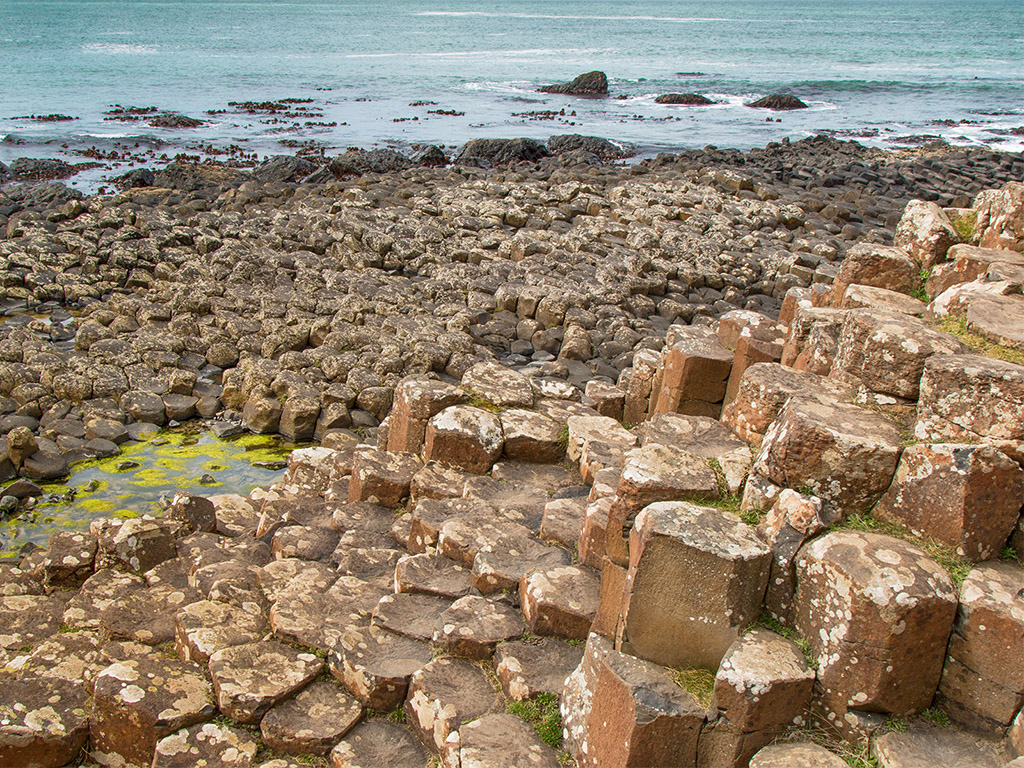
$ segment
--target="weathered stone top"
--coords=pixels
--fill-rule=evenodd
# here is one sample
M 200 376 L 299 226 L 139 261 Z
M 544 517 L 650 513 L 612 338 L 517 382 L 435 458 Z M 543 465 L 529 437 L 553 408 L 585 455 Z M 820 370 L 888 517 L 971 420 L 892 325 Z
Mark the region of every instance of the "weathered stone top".
M 753 529 L 731 513 L 686 502 L 659 502 L 646 507 L 637 515 L 633 535 L 655 535 L 671 537 L 695 548 L 715 552 L 717 557 L 735 560 L 747 560 L 765 556 L 770 550 Z
M 979 564 L 972 569 L 963 582 L 959 592 L 961 614 L 967 618 L 976 609 L 989 609 L 1008 616 L 1017 622 L 1024 624 L 1024 569 L 1012 563 L 1006 562 L 988 562 Z
M 946 571 L 918 547 L 905 541 L 877 533 L 852 530 L 838 530 L 812 540 L 798 556 L 799 566 L 814 571 L 829 570 L 842 580 L 834 585 L 834 590 L 840 595 L 853 592 L 883 608 L 891 604 L 909 608 L 921 600 L 937 600 L 956 604 L 956 590 Z

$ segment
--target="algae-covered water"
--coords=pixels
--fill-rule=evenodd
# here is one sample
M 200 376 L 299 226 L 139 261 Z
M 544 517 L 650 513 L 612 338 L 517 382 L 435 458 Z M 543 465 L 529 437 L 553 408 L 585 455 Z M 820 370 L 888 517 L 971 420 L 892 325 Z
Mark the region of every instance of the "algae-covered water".
M 44 547 L 50 534 L 58 530 L 86 530 L 93 519 L 110 516 L 133 517 L 145 514 L 160 515 L 163 508 L 161 500 L 168 500 L 180 489 L 203 495 L 235 493 L 246 495 L 256 486 L 272 484 L 283 476 L 280 464 L 298 446 L 273 436 L 247 435 L 218 440 L 210 431 L 168 430 L 156 434 L 149 440 L 124 446 L 122 452 L 115 457 L 74 464 L 68 480 L 43 486 L 46 494 L 35 507 L 0 521 L 0 557 L 13 555 L 28 541 Z M 270 462 L 271 466 L 258 466 L 257 462 Z

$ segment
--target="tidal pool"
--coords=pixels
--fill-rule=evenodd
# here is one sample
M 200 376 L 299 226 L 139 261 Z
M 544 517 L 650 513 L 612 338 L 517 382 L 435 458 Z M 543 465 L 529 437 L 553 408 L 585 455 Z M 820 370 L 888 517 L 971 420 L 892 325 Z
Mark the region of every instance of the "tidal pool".
M 72 465 L 70 477 L 61 482 L 43 485 L 45 494 L 36 505 L 0 521 L 0 557 L 15 555 L 21 546 L 30 541 L 44 547 L 50 534 L 58 530 L 87 530 L 91 520 L 101 517 L 135 517 L 143 514 L 160 515 L 163 509 L 161 498 L 168 500 L 180 489 L 203 495 L 236 493 L 246 495 L 256 486 L 272 484 L 284 475 L 283 462 L 291 451 L 300 446 L 283 441 L 279 437 L 247 434 L 220 440 L 210 432 L 184 428 L 159 432 L 145 442 L 127 444 L 117 456 Z

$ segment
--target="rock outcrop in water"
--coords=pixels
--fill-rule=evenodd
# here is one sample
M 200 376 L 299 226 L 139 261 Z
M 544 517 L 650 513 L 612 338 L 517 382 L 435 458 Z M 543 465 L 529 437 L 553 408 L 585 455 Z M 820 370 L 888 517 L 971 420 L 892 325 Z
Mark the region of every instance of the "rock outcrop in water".
M 655 103 L 664 104 L 694 106 L 704 106 L 714 104 L 715 102 L 702 95 L 694 93 L 671 93 L 658 95 L 655 99 Z
M 562 94 L 584 96 L 602 96 L 608 94 L 608 83 L 606 73 L 599 71 L 592 71 L 578 76 L 570 82 L 545 86 L 537 90 L 545 93 Z
M 808 108 L 808 105 L 798 98 L 794 96 L 786 94 L 771 94 L 748 104 L 749 107 L 776 110 L 795 110 Z
M 1020 175 L 1022 159 L 983 152 L 897 157 L 822 138 L 745 154 L 704 150 L 617 169 L 569 155 L 495 168 L 412 169 L 321 185 L 258 181 L 210 168 L 170 167 L 149 187 L 89 201 L 23 193 L 4 199 L 4 296 L 50 312 L 0 325 L 0 469 L 8 475 L 90 455 L 90 441 L 115 442 L 135 425 L 203 417 L 321 443 L 292 453 L 284 481 L 244 496 L 176 496 L 164 518 L 95 519 L 87 532 L 64 531 L 0 569 L 0 682 L 19 705 L 0 700 L 0 753 L 14 765 L 62 766 L 83 754 L 105 766 L 252 765 L 287 768 L 327 755 L 334 766 L 422 764 L 434 753 L 447 765 L 559 765 L 558 746 L 581 765 L 777 766 L 839 758 L 808 738 L 871 752 L 887 768 L 941 753 L 956 765 L 1001 767 L 1024 750 L 1018 593 L 1024 588 L 1024 338 L 1022 184 L 980 185 Z

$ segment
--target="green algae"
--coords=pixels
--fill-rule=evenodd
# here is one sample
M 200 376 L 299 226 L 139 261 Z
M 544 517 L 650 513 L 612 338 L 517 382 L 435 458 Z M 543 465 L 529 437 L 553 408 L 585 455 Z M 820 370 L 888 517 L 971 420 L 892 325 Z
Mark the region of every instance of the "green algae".
M 118 456 L 75 463 L 67 481 L 43 485 L 48 501 L 0 522 L 0 557 L 15 555 L 19 547 L 28 542 L 44 545 L 50 533 L 59 530 L 86 530 L 91 520 L 107 516 L 129 518 L 145 514 L 160 515 L 163 507 L 161 502 L 171 498 L 177 491 L 185 490 L 202 495 L 228 493 L 248 494 L 254 487 L 275 482 L 284 473 L 256 466 L 254 462 L 283 460 L 298 446 L 269 435 L 244 435 L 219 440 L 211 432 L 185 428 L 161 432 L 142 442 L 125 444 Z

